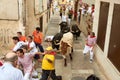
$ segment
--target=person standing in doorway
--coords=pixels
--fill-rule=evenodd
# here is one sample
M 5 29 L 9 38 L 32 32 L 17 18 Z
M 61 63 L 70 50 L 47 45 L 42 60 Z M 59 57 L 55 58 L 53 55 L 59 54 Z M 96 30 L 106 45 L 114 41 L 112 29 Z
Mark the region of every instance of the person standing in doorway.
M 90 35 L 88 35 L 86 42 L 85 47 L 83 51 L 83 53 L 85 56 L 87 52 L 88 53 L 89 50 L 90 52 L 90 63 L 92 63 L 93 59 L 93 50 L 95 46 L 96 42 L 96 38 L 97 39 L 94 32 L 91 32 Z
M 38 47 L 41 52 L 45 52 L 44 51 L 42 44 L 43 36 L 42 32 L 40 32 L 40 28 L 38 26 L 35 31 L 33 33 L 34 40 L 36 47 Z

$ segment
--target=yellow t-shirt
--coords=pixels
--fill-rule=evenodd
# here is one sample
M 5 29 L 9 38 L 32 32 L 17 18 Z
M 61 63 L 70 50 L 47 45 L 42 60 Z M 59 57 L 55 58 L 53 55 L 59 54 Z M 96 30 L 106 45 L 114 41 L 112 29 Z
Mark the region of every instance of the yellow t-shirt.
M 54 65 L 54 61 L 55 59 L 54 55 L 48 54 L 46 54 L 43 58 L 42 65 L 42 69 L 47 70 L 54 70 L 55 69 Z M 48 62 L 47 58 L 48 60 L 49 58 L 52 62 L 53 63 Z

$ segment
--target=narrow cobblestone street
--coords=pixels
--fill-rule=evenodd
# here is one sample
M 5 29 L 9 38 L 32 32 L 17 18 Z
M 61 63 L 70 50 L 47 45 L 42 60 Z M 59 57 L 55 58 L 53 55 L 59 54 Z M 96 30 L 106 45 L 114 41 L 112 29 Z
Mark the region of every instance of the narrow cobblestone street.
M 85 37 L 83 33 L 82 32 L 80 36 L 77 41 L 74 37 L 74 51 L 72 55 L 73 56 L 73 60 L 72 63 L 69 59 L 69 56 L 67 56 L 67 61 L 68 59 L 67 63 L 68 63 L 67 67 L 64 67 L 63 63 L 64 61 L 61 55 L 59 54 L 56 55 L 56 64 L 55 62 L 56 67 L 56 71 L 57 75 L 62 75 L 63 79 L 64 80 L 86 80 L 86 79 L 89 75 L 94 74 L 98 76 L 99 78 L 100 76 L 100 80 L 107 80 L 98 66 L 98 63 L 97 65 L 95 58 L 92 64 L 91 62 L 90 64 L 89 59 L 89 54 L 85 56 L 84 56 L 82 52 L 84 47 L 84 45 Z M 45 36 L 50 36 L 54 35 L 59 32 L 59 26 L 60 18 L 58 14 L 56 12 L 56 14 L 52 16 L 50 21 L 48 25 L 48 29 Z M 46 42 L 43 43 L 45 49 L 46 46 Z M 75 23 L 73 20 L 72 24 Z M 95 54 L 97 54 L 96 52 Z
M 120 13 L 119 15 L 120 9 L 120 0 L 11 0 L 0 0 L 0 80 L 58 80 L 120 80 L 120 34 Z M 73 37 L 70 32 L 74 33 L 74 39 Z M 55 47 L 57 49 L 51 49 Z M 62 79 L 58 79 L 62 77 Z M 66 34 L 64 33 L 69 32 Z
M 73 61 L 70 61 L 69 56 L 67 56 L 67 63 L 68 63 L 67 67 L 64 67 L 63 63 L 64 61 L 61 55 L 59 54 L 56 55 L 56 63 L 55 61 L 56 73 L 58 75 L 62 75 L 63 80 L 86 80 L 86 79 L 89 75 L 94 74 L 99 77 L 100 77 L 100 80 L 107 80 L 104 75 L 100 68 L 99 69 L 99 65 L 96 63 L 96 59 L 94 59 L 93 63 L 90 63 L 89 60 L 89 54 L 85 56 L 84 56 L 82 52 L 84 47 L 85 38 L 86 38 L 82 32 L 80 36 L 77 40 L 74 37 L 74 52 L 72 53 L 73 59 Z M 43 37 L 49 36 L 53 36 L 57 33 L 59 32 L 59 24 L 61 21 L 61 17 L 60 19 L 59 13 L 55 13 L 55 14 L 51 16 L 50 22 L 48 24 L 48 28 L 45 36 Z M 1 53 L 5 53 L 9 51 L 5 50 L 8 48 L 6 46 L 2 46 L 1 51 Z M 44 40 L 43 45 L 45 49 L 47 45 L 45 44 L 47 44 Z M 41 74 L 41 69 L 39 65 L 38 69 L 38 73 L 39 71 Z M 73 21 L 70 23 L 74 24 L 75 22 Z M 82 21 L 83 23 L 85 22 L 83 21 Z M 95 54 L 97 54 L 96 52 Z

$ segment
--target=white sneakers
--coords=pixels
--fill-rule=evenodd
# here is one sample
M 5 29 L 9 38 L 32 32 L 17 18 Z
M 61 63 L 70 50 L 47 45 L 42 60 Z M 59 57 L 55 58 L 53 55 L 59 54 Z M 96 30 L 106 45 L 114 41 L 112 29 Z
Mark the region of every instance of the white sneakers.
M 90 59 L 90 63 L 93 63 L 93 59 Z M 85 57 L 86 55 L 86 53 L 82 53 L 84 54 Z
M 94 62 L 93 61 L 93 59 L 90 59 L 90 63 Z

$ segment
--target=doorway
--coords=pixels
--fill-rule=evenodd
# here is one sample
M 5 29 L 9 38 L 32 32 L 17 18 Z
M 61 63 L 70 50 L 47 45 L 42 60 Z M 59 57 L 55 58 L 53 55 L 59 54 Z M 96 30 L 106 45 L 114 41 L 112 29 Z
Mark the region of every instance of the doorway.
M 106 33 L 107 25 L 108 17 L 109 7 L 109 3 L 107 2 L 101 2 L 100 6 L 100 10 L 99 21 L 98 29 L 98 33 L 97 37 L 98 35 L 97 42 L 98 46 L 104 51 L 105 38 L 106 36 L 105 37 Z
M 39 20 L 40 25 L 39 23 L 40 27 L 40 30 L 42 33 L 43 29 L 43 16 L 41 16 Z
M 115 4 L 114 6 L 114 10 L 112 24 L 111 29 L 110 42 L 109 46 L 108 57 L 115 67 L 120 71 L 120 13 L 119 15 L 120 9 L 120 4 Z

